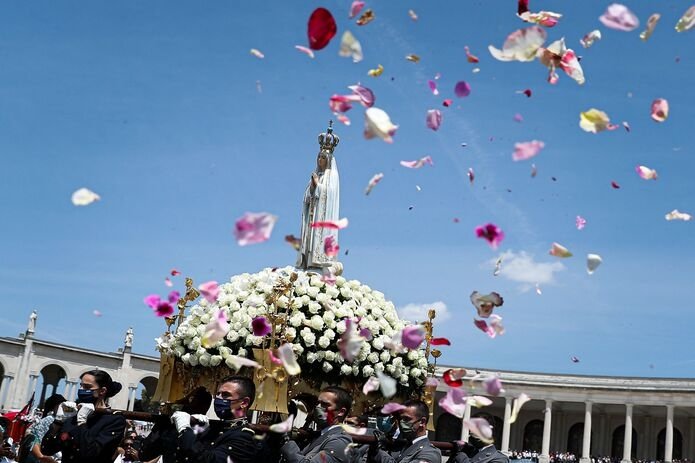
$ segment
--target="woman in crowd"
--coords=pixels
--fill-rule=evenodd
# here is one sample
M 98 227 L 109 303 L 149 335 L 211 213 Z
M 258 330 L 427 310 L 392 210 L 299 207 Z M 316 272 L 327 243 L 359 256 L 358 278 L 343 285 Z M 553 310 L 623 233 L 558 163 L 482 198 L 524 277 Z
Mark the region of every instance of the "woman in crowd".
M 18 463 L 54 463 L 55 459 L 44 454 L 41 449 L 41 441 L 55 420 L 55 416 L 61 404 L 67 400 L 61 395 L 55 394 L 46 399 L 43 410 L 42 419 L 31 426 L 22 440 L 20 444 L 19 453 L 17 459 Z
M 43 454 L 51 455 L 62 451 L 62 461 L 66 463 L 112 463 L 118 445 L 123 437 L 126 426 L 126 419 L 120 415 L 94 413 L 95 410 L 108 408 L 108 399 L 118 393 L 122 388 L 121 384 L 112 380 L 109 374 L 100 370 L 93 370 L 83 374 L 80 378 L 80 388 L 78 392 L 78 410 L 75 416 L 65 415 L 62 423 L 55 422 L 44 438 L 41 446 Z

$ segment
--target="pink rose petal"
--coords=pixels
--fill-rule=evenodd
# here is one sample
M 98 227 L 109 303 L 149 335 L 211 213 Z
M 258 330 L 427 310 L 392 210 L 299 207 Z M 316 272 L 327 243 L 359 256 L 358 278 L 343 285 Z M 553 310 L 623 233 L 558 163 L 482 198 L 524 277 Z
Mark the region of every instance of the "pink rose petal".
M 488 325 L 486 321 L 474 319 L 474 324 L 475 326 L 486 334 L 491 338 L 495 338 L 496 337 L 496 333 L 493 327 Z
M 217 281 L 210 281 L 199 285 L 198 289 L 203 297 L 209 302 L 212 303 L 216 302 L 219 293 L 219 289 Z
M 669 112 L 669 105 L 667 100 L 660 98 L 653 101 L 651 107 L 651 118 L 656 122 L 664 122 L 668 118 Z
M 505 392 L 504 391 L 501 380 L 496 376 L 492 376 L 483 381 L 486 392 L 490 395 L 496 397 L 501 393 Z
M 576 227 L 579 231 L 580 230 L 584 229 L 587 222 L 584 218 L 580 216 L 576 216 Z
M 442 112 L 436 109 L 432 109 L 427 111 L 426 126 L 432 130 L 437 131 L 441 125 L 442 119 Z
M 291 344 L 289 343 L 285 343 L 280 346 L 277 350 L 277 356 L 280 360 L 288 375 L 293 376 L 301 374 L 301 368 L 297 362 L 296 357 Z
M 463 418 L 466 406 L 466 393 L 463 389 L 457 388 L 450 388 L 447 393 L 438 403 L 441 408 L 452 415 L 453 415 L 460 419 Z
M 479 58 L 476 56 L 471 54 L 468 46 L 464 46 L 465 53 L 467 58 L 467 62 L 472 63 L 477 63 L 479 62 Z
M 393 124 L 388 114 L 384 111 L 375 107 L 370 107 L 365 112 L 365 121 L 364 138 L 369 139 L 377 137 L 382 139 L 386 143 L 393 143 L 393 137 L 398 129 L 398 125 Z
M 313 50 L 320 50 L 326 47 L 332 38 L 336 35 L 337 27 L 335 20 L 330 12 L 324 8 L 317 8 L 312 12 L 307 25 L 307 32 L 309 43 L 309 47 Z
M 379 381 L 376 377 L 372 376 L 365 382 L 363 386 L 362 391 L 364 395 L 366 395 L 379 389 Z
M 536 140 L 526 142 L 521 142 L 515 143 L 514 147 L 514 151 L 511 158 L 515 161 L 526 160 L 531 158 L 537 155 L 544 147 L 544 142 Z
M 148 306 L 154 310 L 161 301 L 161 297 L 159 295 L 153 294 L 144 298 L 143 302 Z
M 656 170 L 648 168 L 648 167 L 640 165 L 638 165 L 635 169 L 637 173 L 642 179 L 649 180 L 656 180 L 658 177 Z
M 169 277 L 166 277 L 164 281 L 165 286 L 170 287 L 174 286 L 173 285 L 173 283 Z
M 333 257 L 337 255 L 340 249 L 337 241 L 334 236 L 330 235 L 325 238 L 324 243 L 324 251 L 325 255 L 329 257 Z
M 166 317 L 170 316 L 174 313 L 174 309 L 172 305 L 169 303 L 165 301 L 160 301 L 154 309 L 157 316 L 162 317 Z
M 299 45 L 295 45 L 295 48 L 299 51 L 306 54 L 307 55 L 311 58 L 313 59 L 315 56 L 313 51 L 309 48 Z
M 227 322 L 227 318 L 223 310 L 217 310 L 214 315 L 212 320 L 206 325 L 206 330 L 201 341 L 202 346 L 206 348 L 214 346 L 219 341 L 223 339 L 229 331 L 230 327 L 229 323 Z
M 250 367 L 258 369 L 262 368 L 260 364 L 248 358 L 234 355 L 231 355 L 225 359 L 225 363 L 236 370 L 238 370 L 243 367 Z
M 489 51 L 494 58 L 501 61 L 520 61 L 522 62 L 533 61 L 536 57 L 538 51 L 545 41 L 547 34 L 544 29 L 538 26 L 531 26 L 531 27 L 517 30 L 510 34 L 506 39 L 501 50 L 496 48 L 491 45 L 488 47 Z
M 504 302 L 503 298 L 496 292 L 492 292 L 489 294 L 483 295 L 475 291 L 470 296 L 470 300 L 476 308 L 479 317 L 484 318 L 490 317 L 495 307 L 501 307 Z
M 373 176 L 370 180 L 366 189 L 365 190 L 365 195 L 369 195 L 374 187 L 381 181 L 384 175 L 383 173 L 378 173 Z
M 432 80 L 428 80 L 428 85 L 431 91 L 435 96 L 439 95 L 439 91 L 438 91 L 436 82 Z
M 413 350 L 418 348 L 424 339 L 425 335 L 425 328 L 421 325 L 410 325 L 403 328 L 402 333 L 401 341 L 404 346 L 409 349 Z
M 551 248 L 549 252 L 549 254 L 555 256 L 555 257 L 566 258 L 570 257 L 573 255 L 567 248 L 556 242 L 553 242 Z
M 252 332 L 254 336 L 259 336 L 263 337 L 271 333 L 272 328 L 266 317 L 258 316 L 253 318 L 251 322 Z
M 621 4 L 614 3 L 608 6 L 607 10 L 598 19 L 607 27 L 615 30 L 626 31 L 631 31 L 635 29 L 639 26 L 639 20 L 636 15 L 625 6 Z
M 428 155 L 418 160 L 408 161 L 400 161 L 400 165 L 404 167 L 414 169 L 418 169 L 422 167 L 426 164 L 432 166 L 434 165 L 431 156 Z
M 405 406 L 401 404 L 393 402 L 389 402 L 382 407 L 381 412 L 381 413 L 385 415 L 389 415 L 395 413 L 405 410 Z
M 504 238 L 504 234 L 502 230 L 498 227 L 491 223 L 490 223 L 476 227 L 475 231 L 477 238 L 483 238 L 488 241 L 491 248 L 496 249 Z
M 351 19 L 357 16 L 364 7 L 365 6 L 365 2 L 360 0 L 354 0 L 351 5 L 349 13 L 349 18 Z
M 312 228 L 321 228 L 336 229 L 338 230 L 346 228 L 348 225 L 348 218 L 343 218 L 337 221 L 321 221 L 313 222 L 311 225 Z
M 292 426 L 294 421 L 294 415 L 289 415 L 287 419 L 280 423 L 273 424 L 269 426 L 269 431 L 275 433 L 288 433 L 292 430 Z
M 180 297 L 180 293 L 177 291 L 171 291 L 168 295 L 167 299 L 169 302 L 169 303 L 173 304 L 177 303 Z
M 492 428 L 485 418 L 472 418 L 469 420 L 463 420 L 463 426 L 469 429 L 470 433 L 477 437 L 481 441 L 488 444 L 492 443 L 494 441 Z
M 260 243 L 268 240 L 272 232 L 274 226 L 277 220 L 277 216 L 266 213 L 254 213 L 248 212 L 236 221 L 235 226 L 234 234 L 237 241 L 238 245 L 243 246 Z
M 460 81 L 456 83 L 454 90 L 455 95 L 460 98 L 469 96 L 471 92 L 471 89 L 470 84 L 464 81 Z

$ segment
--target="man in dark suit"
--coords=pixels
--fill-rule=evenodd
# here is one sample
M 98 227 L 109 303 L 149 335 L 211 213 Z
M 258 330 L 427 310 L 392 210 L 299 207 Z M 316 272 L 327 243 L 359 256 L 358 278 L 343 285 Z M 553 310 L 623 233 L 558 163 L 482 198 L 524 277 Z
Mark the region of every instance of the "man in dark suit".
M 352 404 L 352 397 L 348 391 L 338 386 L 330 386 L 321 390 L 318 399 L 318 403 L 313 412 L 314 421 L 320 434 L 301 450 L 295 441 L 286 439 L 280 449 L 281 461 L 288 463 L 347 463 L 346 449 L 352 442 L 351 438 L 343 429 L 341 425 L 349 414 Z
M 471 435 L 468 442 L 461 442 L 457 441 L 453 443 L 455 448 L 447 463 L 509 463 L 509 458 L 498 450 L 493 444 L 487 444 L 472 435 Z
M 441 463 L 441 451 L 432 445 L 427 436 L 427 424 L 429 416 L 428 406 L 420 400 L 411 400 L 404 403 L 405 408 L 398 413 L 398 419 L 399 439 L 403 439 L 407 442 L 403 450 L 395 457 L 376 445 L 371 447 L 368 456 L 368 462 L 373 463 Z
M 255 432 L 248 427 L 247 415 L 248 410 L 255 397 L 255 385 L 250 378 L 242 376 L 230 376 L 222 380 L 214 400 L 215 412 L 220 420 L 209 424 L 205 415 L 193 415 L 196 430 L 192 428 L 191 415 L 182 411 L 175 412 L 171 418 L 178 432 L 176 458 L 178 463 L 226 463 L 230 460 L 236 463 L 255 463 L 261 460 L 261 446 L 255 438 Z

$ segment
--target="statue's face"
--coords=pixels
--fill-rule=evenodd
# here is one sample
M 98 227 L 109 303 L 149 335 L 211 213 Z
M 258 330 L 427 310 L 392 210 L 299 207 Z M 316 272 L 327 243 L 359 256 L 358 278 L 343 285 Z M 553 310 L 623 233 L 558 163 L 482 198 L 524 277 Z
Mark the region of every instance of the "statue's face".
M 320 153 L 318 157 L 317 162 L 318 167 L 320 170 L 324 170 L 327 168 L 328 164 L 328 156 L 324 153 Z

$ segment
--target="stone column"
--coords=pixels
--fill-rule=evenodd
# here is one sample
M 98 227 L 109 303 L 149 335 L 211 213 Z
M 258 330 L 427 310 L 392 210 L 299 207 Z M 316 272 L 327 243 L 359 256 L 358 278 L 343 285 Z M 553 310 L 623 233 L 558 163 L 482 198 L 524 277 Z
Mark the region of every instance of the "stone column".
M 501 448 L 501 452 L 508 456 L 510 454 L 509 450 L 510 436 L 510 425 L 511 412 L 513 397 L 505 397 L 504 417 L 502 437 Z
M 585 405 L 584 430 L 583 431 L 582 454 L 580 461 L 580 463 L 590 463 L 591 459 L 591 444 L 592 422 L 592 402 L 586 400 Z
M 463 420 L 466 421 L 470 420 L 471 414 L 471 407 L 468 401 L 465 403 L 464 414 Z M 461 436 L 461 440 L 467 443 L 469 435 L 469 430 L 466 426 L 462 426 Z
M 32 395 L 34 395 L 35 391 L 38 381 L 38 375 L 34 374 L 30 375 L 29 387 L 27 390 L 26 395 L 23 406 L 31 399 Z M 37 404 L 35 399 L 35 405 Z
M 134 407 L 135 396 L 137 388 L 131 385 L 128 389 L 128 399 L 127 410 L 129 411 L 133 411 Z
M 666 432 L 665 440 L 664 457 L 664 463 L 672 463 L 673 445 L 673 425 L 674 405 L 667 405 Z
M 6 374 L 3 377 L 2 382 L 0 385 L 0 409 L 4 409 L 6 401 L 6 396 L 9 390 L 12 380 L 12 376 Z
M 551 432 L 552 401 L 548 399 L 546 402 L 544 413 L 544 421 L 542 443 L 542 447 L 541 454 L 539 457 L 539 463 L 549 463 L 550 444 Z
M 623 449 L 623 457 L 620 463 L 631 463 L 632 437 L 632 418 L 633 404 L 626 404 L 625 427 L 625 431 Z

